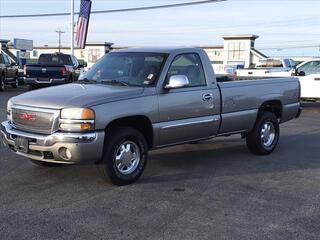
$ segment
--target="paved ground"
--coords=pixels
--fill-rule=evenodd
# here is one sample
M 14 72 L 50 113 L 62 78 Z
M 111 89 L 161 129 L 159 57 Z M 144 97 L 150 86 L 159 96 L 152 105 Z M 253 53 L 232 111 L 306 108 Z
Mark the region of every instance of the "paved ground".
M 153 152 L 145 173 L 138 183 L 130 186 L 116 187 L 103 180 L 96 165 L 81 165 L 49 169 L 38 167 L 0 146 L 0 239 L 189 239 L 319 239 L 320 233 L 320 104 L 305 104 L 305 109 L 300 119 L 289 122 L 281 127 L 282 134 L 279 146 L 272 156 L 258 157 L 250 154 L 246 148 L 244 141 L 237 137 L 217 139 L 211 142 L 194 145 L 186 145 Z M 8 98 L 19 93 L 18 90 L 9 90 L 0 94 L 0 121 L 5 119 L 5 106 Z

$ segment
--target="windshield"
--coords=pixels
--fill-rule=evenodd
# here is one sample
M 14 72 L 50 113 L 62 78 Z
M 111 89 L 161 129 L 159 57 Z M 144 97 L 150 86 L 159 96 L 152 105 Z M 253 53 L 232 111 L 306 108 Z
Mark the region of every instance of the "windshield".
M 38 61 L 38 64 L 51 65 L 57 64 L 66 65 L 73 65 L 72 62 L 71 58 L 69 55 L 59 54 L 41 54 Z
M 92 67 L 89 71 L 81 75 L 79 80 L 86 81 L 92 83 L 97 83 L 112 84 L 123 83 L 118 85 L 127 86 L 154 86 L 159 76 L 162 67 L 164 63 L 167 56 L 166 54 L 158 53 L 149 53 L 127 52 L 114 52 L 107 54 L 103 57 L 95 64 Z

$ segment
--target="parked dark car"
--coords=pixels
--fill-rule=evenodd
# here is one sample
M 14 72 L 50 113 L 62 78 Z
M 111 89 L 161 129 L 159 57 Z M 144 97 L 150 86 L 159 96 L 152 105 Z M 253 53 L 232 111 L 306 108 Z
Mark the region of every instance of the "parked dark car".
M 57 85 L 62 84 L 74 82 L 79 78 L 80 70 L 83 66 L 79 64 L 78 60 L 75 56 L 66 54 L 58 53 L 53 54 L 41 54 L 38 60 L 38 63 L 36 64 L 25 65 L 24 70 L 24 75 L 25 83 L 29 85 L 31 89 L 34 89 L 43 86 Z
M 5 87 L 5 85 L 10 85 L 15 88 L 19 85 L 18 78 L 18 68 L 17 64 L 11 61 L 8 56 L 1 51 L 0 54 L 0 91 L 4 91 Z

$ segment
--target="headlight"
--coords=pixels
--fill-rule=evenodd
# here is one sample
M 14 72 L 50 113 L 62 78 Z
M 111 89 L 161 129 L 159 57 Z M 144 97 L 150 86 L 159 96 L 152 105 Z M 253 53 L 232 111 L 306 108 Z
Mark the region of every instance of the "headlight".
M 12 121 L 12 102 L 9 100 L 7 104 L 7 119 L 8 121 Z
M 93 110 L 88 108 L 69 108 L 61 110 L 61 114 L 60 124 L 60 129 L 64 131 L 74 132 L 89 131 L 94 130 L 95 116 L 95 114 Z
M 94 111 L 88 108 L 65 108 L 67 109 L 62 109 L 61 114 L 61 118 L 64 119 L 85 120 L 93 120 L 95 119 L 95 115 Z

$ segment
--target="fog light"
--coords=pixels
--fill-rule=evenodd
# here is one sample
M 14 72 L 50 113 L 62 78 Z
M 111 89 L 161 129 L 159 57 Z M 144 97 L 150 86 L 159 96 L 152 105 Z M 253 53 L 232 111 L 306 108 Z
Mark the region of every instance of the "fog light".
M 69 149 L 68 149 L 64 147 L 63 147 L 59 149 L 59 153 L 60 157 L 64 159 L 65 160 L 70 160 L 72 156 L 72 155 Z

